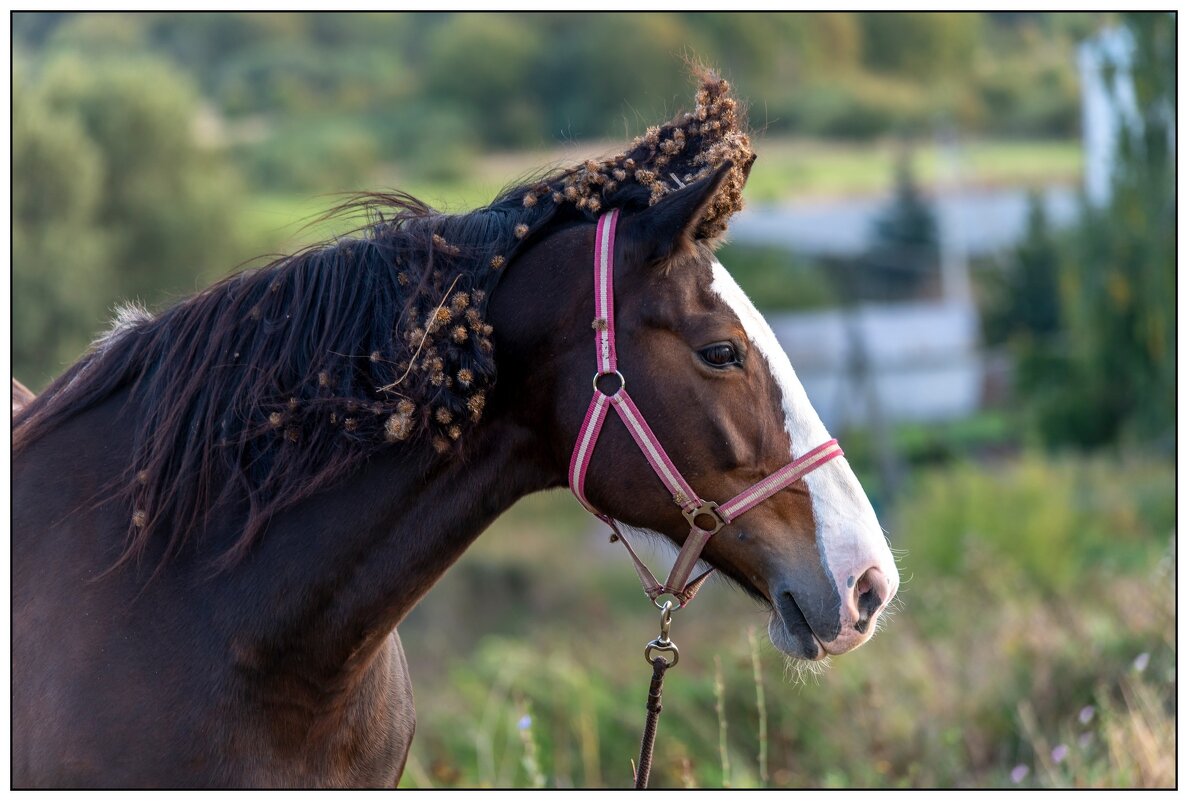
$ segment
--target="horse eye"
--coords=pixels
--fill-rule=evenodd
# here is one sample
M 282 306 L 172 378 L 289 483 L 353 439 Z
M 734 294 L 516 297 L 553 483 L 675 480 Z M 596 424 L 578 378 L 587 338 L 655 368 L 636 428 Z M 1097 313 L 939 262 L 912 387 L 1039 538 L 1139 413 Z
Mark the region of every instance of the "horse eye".
M 700 350 L 699 355 L 704 362 L 713 367 L 725 367 L 739 363 L 738 355 L 734 346 L 728 343 L 716 343 Z

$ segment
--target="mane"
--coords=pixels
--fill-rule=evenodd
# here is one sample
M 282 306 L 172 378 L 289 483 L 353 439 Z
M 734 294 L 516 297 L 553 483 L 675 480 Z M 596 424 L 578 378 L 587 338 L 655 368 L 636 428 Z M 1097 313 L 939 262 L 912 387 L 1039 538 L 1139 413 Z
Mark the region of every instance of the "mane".
M 739 175 L 725 185 L 706 230 L 716 234 L 741 201 L 739 193 L 752 159 L 725 82 L 707 72 L 694 111 L 637 139 L 626 153 L 510 187 L 489 205 L 464 214 L 444 215 L 404 193 L 358 195 L 334 211 L 367 214 L 370 222 L 351 235 L 231 276 L 153 316 L 132 306 L 119 311 L 114 327 L 13 420 L 14 457 L 76 416 L 127 390 L 126 414 L 133 414 L 130 465 L 113 483 L 112 492 L 126 501 L 129 516 L 126 546 L 116 566 L 141 557 L 158 532 L 169 532 L 159 564 L 176 555 L 192 535 L 204 529 L 211 509 L 226 501 L 247 503 L 243 532 L 217 562 L 230 567 L 247 553 L 275 515 L 350 475 L 382 449 L 430 445 L 442 457 L 457 456 L 468 431 L 479 422 L 497 376 L 492 333 L 485 312 L 502 275 L 526 246 L 570 222 L 591 221 L 604 209 L 643 207 L 731 159 Z
M 243 536 L 225 557 L 229 564 L 243 555 L 277 513 L 350 474 L 381 448 L 426 443 L 444 455 L 456 451 L 467 430 L 479 421 L 496 376 L 491 327 L 485 317 L 490 295 L 530 231 L 546 225 L 557 209 L 524 206 L 515 187 L 489 206 L 461 215 L 439 214 L 407 194 L 359 195 L 335 211 L 365 210 L 373 219 L 358 235 L 285 257 L 262 268 L 233 275 L 154 316 L 132 306 L 119 311 L 114 327 L 14 420 L 13 453 L 18 454 L 71 419 L 127 388 L 136 415 L 131 432 L 132 462 L 116 487 L 130 502 L 128 546 L 121 561 L 141 554 L 156 530 L 170 530 L 164 560 L 178 552 L 190 532 L 202 528 L 208 511 L 227 497 L 247 498 L 249 512 Z

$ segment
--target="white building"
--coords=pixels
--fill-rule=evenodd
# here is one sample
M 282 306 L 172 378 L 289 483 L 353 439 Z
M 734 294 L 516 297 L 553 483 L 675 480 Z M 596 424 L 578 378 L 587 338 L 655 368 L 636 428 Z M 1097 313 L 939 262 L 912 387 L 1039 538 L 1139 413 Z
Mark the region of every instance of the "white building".
M 1085 191 L 1090 202 L 1100 207 L 1109 200 L 1121 126 L 1138 128 L 1141 124 L 1129 68 L 1133 57 L 1134 42 L 1129 32 L 1122 27 L 1104 31 L 1078 47 L 1078 63 L 1081 85 Z

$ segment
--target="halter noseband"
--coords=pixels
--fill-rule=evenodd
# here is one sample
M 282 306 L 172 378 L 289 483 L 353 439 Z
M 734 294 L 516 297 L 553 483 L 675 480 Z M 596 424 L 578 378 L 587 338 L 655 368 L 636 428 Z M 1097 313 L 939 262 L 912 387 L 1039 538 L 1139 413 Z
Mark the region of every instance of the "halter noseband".
M 835 438 L 821 444 L 722 504 L 705 501 L 694 491 L 675 466 L 627 392 L 625 379 L 618 369 L 615 345 L 613 277 L 614 238 L 619 211 L 615 209 L 600 217 L 597 226 L 594 254 L 595 332 L 597 369 L 592 400 L 580 429 L 571 458 L 569 476 L 571 489 L 584 507 L 608 525 L 613 531 L 612 540 L 621 540 L 632 558 L 645 592 L 653 601 L 664 593 L 674 596 L 682 606 L 687 604 L 707 577 L 713 572 L 712 568 L 691 580 L 689 576 L 710 537 L 739 516 L 843 453 Z M 690 531 L 664 584 L 658 582 L 622 535 L 614 519 L 594 508 L 585 495 L 584 485 L 592 454 L 609 409 L 613 407 L 649 463 L 689 523 Z M 608 394 L 599 387 L 600 378 L 616 377 L 619 386 Z

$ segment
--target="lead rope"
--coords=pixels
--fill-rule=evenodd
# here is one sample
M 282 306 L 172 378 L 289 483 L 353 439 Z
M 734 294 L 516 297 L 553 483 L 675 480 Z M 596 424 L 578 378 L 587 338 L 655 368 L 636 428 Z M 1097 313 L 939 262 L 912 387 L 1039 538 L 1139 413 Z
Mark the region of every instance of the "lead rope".
M 679 658 L 679 651 L 668 635 L 672 619 L 673 601 L 666 601 L 661 607 L 660 635 L 646 645 L 644 653 L 645 659 L 654 669 L 646 703 L 646 717 L 642 736 L 639 760 L 634 772 L 634 789 L 647 789 L 659 717 L 662 707 L 663 679 L 667 669 L 675 665 Z M 666 658 L 663 654 L 670 654 L 672 658 Z
M 663 657 L 657 657 L 652 661 L 653 673 L 647 701 L 647 713 L 643 733 L 638 767 L 635 776 L 635 789 L 647 789 L 659 716 L 662 710 L 661 702 L 663 677 L 669 665 Z

